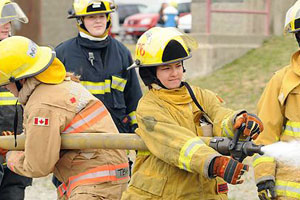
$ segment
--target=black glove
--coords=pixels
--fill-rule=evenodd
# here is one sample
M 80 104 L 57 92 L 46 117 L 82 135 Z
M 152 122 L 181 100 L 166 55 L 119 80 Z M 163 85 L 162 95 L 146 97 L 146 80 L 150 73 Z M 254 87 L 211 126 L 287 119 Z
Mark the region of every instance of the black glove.
M 271 200 L 276 198 L 275 187 L 275 182 L 272 180 L 268 180 L 261 183 L 258 183 L 257 185 L 258 191 L 258 195 L 260 200 Z

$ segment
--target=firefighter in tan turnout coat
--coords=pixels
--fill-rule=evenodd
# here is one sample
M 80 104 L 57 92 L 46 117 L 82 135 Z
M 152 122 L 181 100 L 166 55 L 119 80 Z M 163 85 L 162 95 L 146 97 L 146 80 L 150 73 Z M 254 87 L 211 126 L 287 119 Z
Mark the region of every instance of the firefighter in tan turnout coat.
M 26 137 L 24 151 L 9 151 L 6 156 L 8 168 L 18 174 L 30 177 L 43 177 L 53 172 L 62 183 L 58 190 L 58 198 L 63 199 L 120 199 L 122 191 L 126 188 L 128 180 L 128 165 L 126 153 L 120 150 L 91 149 L 87 150 L 60 150 L 61 142 L 61 134 L 73 134 L 81 132 L 111 132 L 118 133 L 110 115 L 102 102 L 89 93 L 81 84 L 71 80 L 71 76 L 67 76 L 63 64 L 55 57 L 55 53 L 49 47 L 40 47 L 26 37 L 14 36 L 0 42 L 0 85 L 3 86 L 15 95 L 24 108 L 24 126 Z

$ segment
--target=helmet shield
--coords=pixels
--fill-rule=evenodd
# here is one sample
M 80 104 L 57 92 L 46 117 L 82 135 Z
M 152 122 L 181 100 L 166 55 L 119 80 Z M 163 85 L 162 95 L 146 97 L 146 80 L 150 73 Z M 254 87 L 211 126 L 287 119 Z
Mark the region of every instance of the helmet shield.
M 17 20 L 23 23 L 28 23 L 28 19 L 24 13 L 18 5 L 18 4 L 17 4 L 13 2 L 3 5 L 0 16 L 0 25 L 5 24 L 14 20 Z
M 142 35 L 138 41 L 136 46 L 135 55 L 135 61 L 133 65 L 128 68 L 129 69 L 136 67 L 149 67 L 168 64 L 184 60 L 190 58 L 191 56 L 190 52 L 198 47 L 198 42 L 193 38 L 175 28 L 166 28 L 156 27 L 149 30 Z
M 298 32 L 300 29 L 300 1 L 298 1 L 287 11 L 285 20 L 284 31 L 286 33 L 288 32 L 293 33 Z

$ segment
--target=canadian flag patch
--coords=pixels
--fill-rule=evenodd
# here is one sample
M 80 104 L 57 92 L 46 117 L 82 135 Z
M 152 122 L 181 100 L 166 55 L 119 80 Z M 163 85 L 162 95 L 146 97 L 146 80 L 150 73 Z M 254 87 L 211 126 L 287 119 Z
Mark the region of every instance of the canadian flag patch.
M 49 126 L 49 119 L 47 118 L 38 117 L 34 117 L 33 124 L 33 125 L 40 126 Z

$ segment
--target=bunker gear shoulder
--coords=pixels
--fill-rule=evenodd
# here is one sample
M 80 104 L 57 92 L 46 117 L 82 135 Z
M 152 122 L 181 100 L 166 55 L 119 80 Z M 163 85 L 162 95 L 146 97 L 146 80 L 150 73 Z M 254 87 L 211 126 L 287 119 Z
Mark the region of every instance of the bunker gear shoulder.
M 290 64 L 277 72 L 274 75 L 267 85 L 257 105 L 258 115 L 264 124 L 264 131 L 259 136 L 255 142 L 258 144 L 268 145 L 280 141 L 286 142 L 299 139 L 300 135 L 298 130 L 300 126 L 300 121 L 299 110 L 297 106 L 300 99 L 300 56 L 300 52 L 298 51 L 292 56 Z M 300 194 L 299 190 L 300 184 L 299 178 L 300 170 L 294 167 L 288 166 L 284 163 L 275 161 L 274 157 L 256 155 L 253 159 L 253 163 L 255 174 L 256 184 L 261 183 L 265 181 L 272 180 L 275 182 L 276 194 L 280 197 L 286 197 L 300 199 Z

